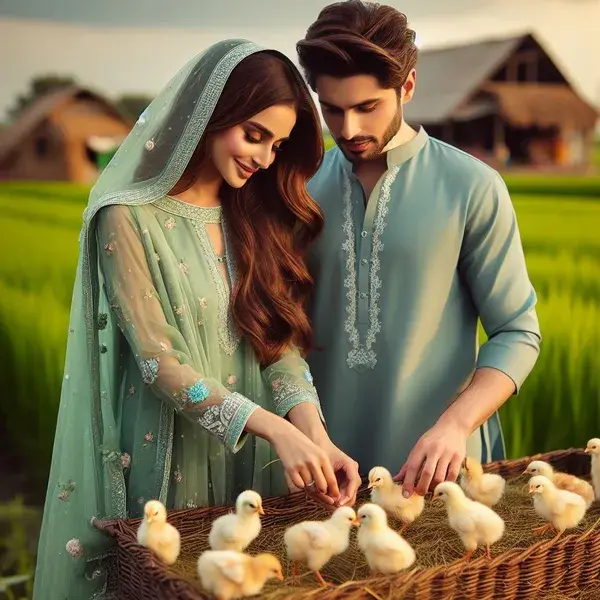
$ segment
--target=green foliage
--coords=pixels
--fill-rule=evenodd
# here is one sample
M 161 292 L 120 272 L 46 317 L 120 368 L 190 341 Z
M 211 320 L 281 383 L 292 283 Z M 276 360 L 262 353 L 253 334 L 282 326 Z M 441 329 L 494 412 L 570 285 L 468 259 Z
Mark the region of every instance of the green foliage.
M 24 109 L 37 99 L 50 92 L 75 84 L 75 80 L 71 76 L 55 75 L 44 75 L 35 77 L 30 82 L 28 91 L 24 94 L 18 96 L 13 107 L 9 109 L 8 114 L 11 119 L 15 120 Z
M 597 353 L 600 349 L 600 236 L 596 230 L 600 225 L 600 203 L 585 199 L 533 196 L 516 196 L 515 201 L 530 276 L 539 298 L 537 308 L 543 339 L 539 360 L 520 393 L 504 406 L 501 413 L 506 432 L 507 451 L 511 457 L 525 456 L 533 452 L 570 447 L 584 447 L 589 438 L 598 436 L 600 431 L 600 371 L 597 367 Z
M 117 107 L 125 117 L 131 120 L 136 120 L 143 112 L 152 101 L 152 97 L 144 94 L 126 94 L 119 98 L 116 102 Z
M 33 591 L 33 576 L 35 568 L 34 558 L 36 549 L 40 520 L 40 515 L 37 510 L 24 506 L 20 497 L 8 504 L 0 505 L 0 598 L 8 600 L 25 600 L 32 597 Z
M 516 194 L 539 195 L 543 196 L 548 195 L 552 195 L 564 197 L 574 197 L 581 198 L 586 197 L 592 199 L 600 200 L 600 176 L 591 176 L 583 177 L 574 175 L 570 176 L 560 175 L 546 175 L 537 174 L 533 175 L 506 175 L 504 178 L 511 193 Z

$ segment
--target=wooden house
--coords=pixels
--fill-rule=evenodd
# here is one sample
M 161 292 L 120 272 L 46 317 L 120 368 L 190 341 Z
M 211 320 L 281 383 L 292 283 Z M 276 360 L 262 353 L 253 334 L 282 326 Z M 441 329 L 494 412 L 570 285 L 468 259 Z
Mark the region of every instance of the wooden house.
M 94 92 L 78 86 L 72 86 L 49 93 L 36 100 L 24 110 L 14 123 L 0 133 L 0 180 L 69 181 L 83 183 L 91 183 L 97 178 L 102 154 L 109 148 L 116 148 L 128 134 L 132 126 L 119 112 L 111 102 Z
M 579 170 L 586 170 L 591 162 L 595 126 L 599 111 L 579 95 L 560 68 L 532 34 L 469 44 L 421 51 L 417 63 L 416 95 L 405 107 L 405 119 L 413 125 L 423 125 L 430 135 L 463 149 L 498 167 L 516 167 Z

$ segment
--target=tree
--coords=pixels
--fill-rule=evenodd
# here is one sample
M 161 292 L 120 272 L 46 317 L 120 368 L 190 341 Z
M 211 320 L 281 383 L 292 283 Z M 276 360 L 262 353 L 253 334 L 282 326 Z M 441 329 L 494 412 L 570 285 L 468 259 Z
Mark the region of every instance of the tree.
M 116 105 L 120 112 L 126 117 L 136 121 L 138 118 L 152 101 L 152 97 L 142 94 L 125 94 L 117 100 Z
M 74 85 L 76 82 L 74 78 L 69 76 L 53 75 L 41 75 L 33 78 L 29 85 L 29 90 L 24 94 L 18 96 L 13 107 L 8 110 L 9 119 L 13 120 L 17 118 L 23 110 L 33 102 L 48 93 L 60 89 Z

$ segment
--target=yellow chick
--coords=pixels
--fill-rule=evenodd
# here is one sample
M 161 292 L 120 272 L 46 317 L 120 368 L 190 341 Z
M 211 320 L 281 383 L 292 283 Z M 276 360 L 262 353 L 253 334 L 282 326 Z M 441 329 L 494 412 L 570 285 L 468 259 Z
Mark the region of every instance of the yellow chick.
M 586 512 L 586 503 L 582 497 L 570 491 L 558 489 L 549 479 L 541 475 L 536 475 L 529 480 L 529 493 L 533 495 L 533 504 L 537 513 L 550 523 L 533 530 L 540 534 L 552 529 L 556 530 L 558 538 L 566 529 L 575 528 L 582 520 Z
M 225 550 L 223 551 L 206 551 L 200 555 L 197 564 L 197 569 L 201 583 L 204 590 L 214 595 L 217 600 L 232 600 L 259 594 L 268 580 L 273 579 L 283 580 L 282 568 L 279 560 L 271 554 L 259 554 L 255 556 L 251 556 L 234 551 Z
M 327 585 L 320 572 L 321 568 L 335 555 L 341 554 L 348 548 L 350 531 L 353 525 L 359 525 L 355 511 L 350 507 L 344 506 L 335 510 L 329 519 L 324 521 L 305 521 L 292 526 L 285 531 L 284 537 L 287 553 L 292 562 L 292 576 L 297 575 L 297 563 L 305 563 L 310 570 L 315 572 L 316 578 L 323 585 Z
M 236 501 L 235 512 L 220 516 L 213 522 L 209 536 L 209 544 L 212 550 L 231 550 L 239 552 L 244 551 L 260 532 L 261 528 L 260 515 L 264 515 L 261 496 L 256 492 L 251 490 L 247 490 L 238 495 Z
M 464 559 L 468 561 L 479 546 L 486 546 L 486 557 L 491 558 L 490 546 L 500 540 L 504 533 L 505 524 L 502 518 L 489 507 L 481 503 L 468 498 L 459 485 L 453 482 L 442 482 L 435 487 L 433 498 L 444 502 L 447 511 L 449 524 L 458 534 L 467 552 Z
M 144 516 L 137 532 L 137 540 L 139 544 L 152 550 L 165 564 L 170 565 L 174 564 L 179 556 L 181 544 L 179 531 L 172 525 L 167 522 L 167 514 L 165 506 L 160 502 L 156 500 L 146 502 L 144 509 Z
M 588 443 L 584 453 L 591 455 L 591 474 L 592 482 L 595 493 L 595 499 L 600 502 L 600 438 L 592 438 Z
M 485 505 L 490 508 L 499 502 L 505 492 L 506 481 L 499 474 L 484 473 L 481 463 L 472 458 L 467 457 L 463 463 L 459 477 L 459 482 L 460 486 L 469 498 Z
M 403 524 L 398 533 L 403 533 L 406 528 L 420 516 L 424 508 L 425 502 L 424 497 L 414 493 L 411 497 L 407 499 L 403 497 L 403 490 L 402 486 L 395 483 L 389 471 L 385 467 L 377 466 L 371 469 L 368 476 L 369 481 L 368 488 L 371 489 L 371 501 L 381 507 L 390 515 L 400 520 Z
M 398 533 L 388 526 L 386 510 L 375 504 L 369 503 L 362 506 L 358 511 L 359 528 L 357 539 L 359 547 L 364 554 L 370 569 L 373 573 L 388 574 L 396 573 L 413 565 L 416 559 L 415 551 L 406 540 L 401 537 Z
M 538 475 L 542 475 L 554 483 L 558 489 L 570 491 L 582 497 L 585 501 L 588 508 L 594 501 L 594 488 L 586 481 L 569 474 L 555 471 L 549 463 L 542 461 L 532 461 L 528 466 L 524 473 L 534 476 Z

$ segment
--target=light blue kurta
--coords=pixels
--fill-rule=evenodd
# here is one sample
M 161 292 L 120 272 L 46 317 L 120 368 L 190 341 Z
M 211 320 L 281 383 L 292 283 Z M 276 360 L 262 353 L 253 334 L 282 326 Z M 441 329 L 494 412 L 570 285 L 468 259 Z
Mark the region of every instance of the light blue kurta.
M 537 360 L 541 338 L 535 309 L 536 295 L 528 276 L 514 210 L 504 182 L 497 172 L 468 154 L 428 136 L 422 128 L 413 140 L 387 152 L 387 169 L 374 188 L 367 204 L 362 186 L 338 147 L 329 151 L 319 172 L 309 183 L 309 191 L 325 213 L 325 229 L 310 258 L 309 266 L 317 282 L 312 311 L 317 349 L 308 357 L 332 440 L 359 462 L 362 474 L 378 464 L 397 472 L 418 440 L 469 382 L 476 367 L 492 367 L 509 375 L 518 390 Z M 469 439 L 468 452 L 485 462 L 505 456 L 498 415 L 494 416 Z M 478 316 L 486 330 L 489 340 L 478 350 Z

